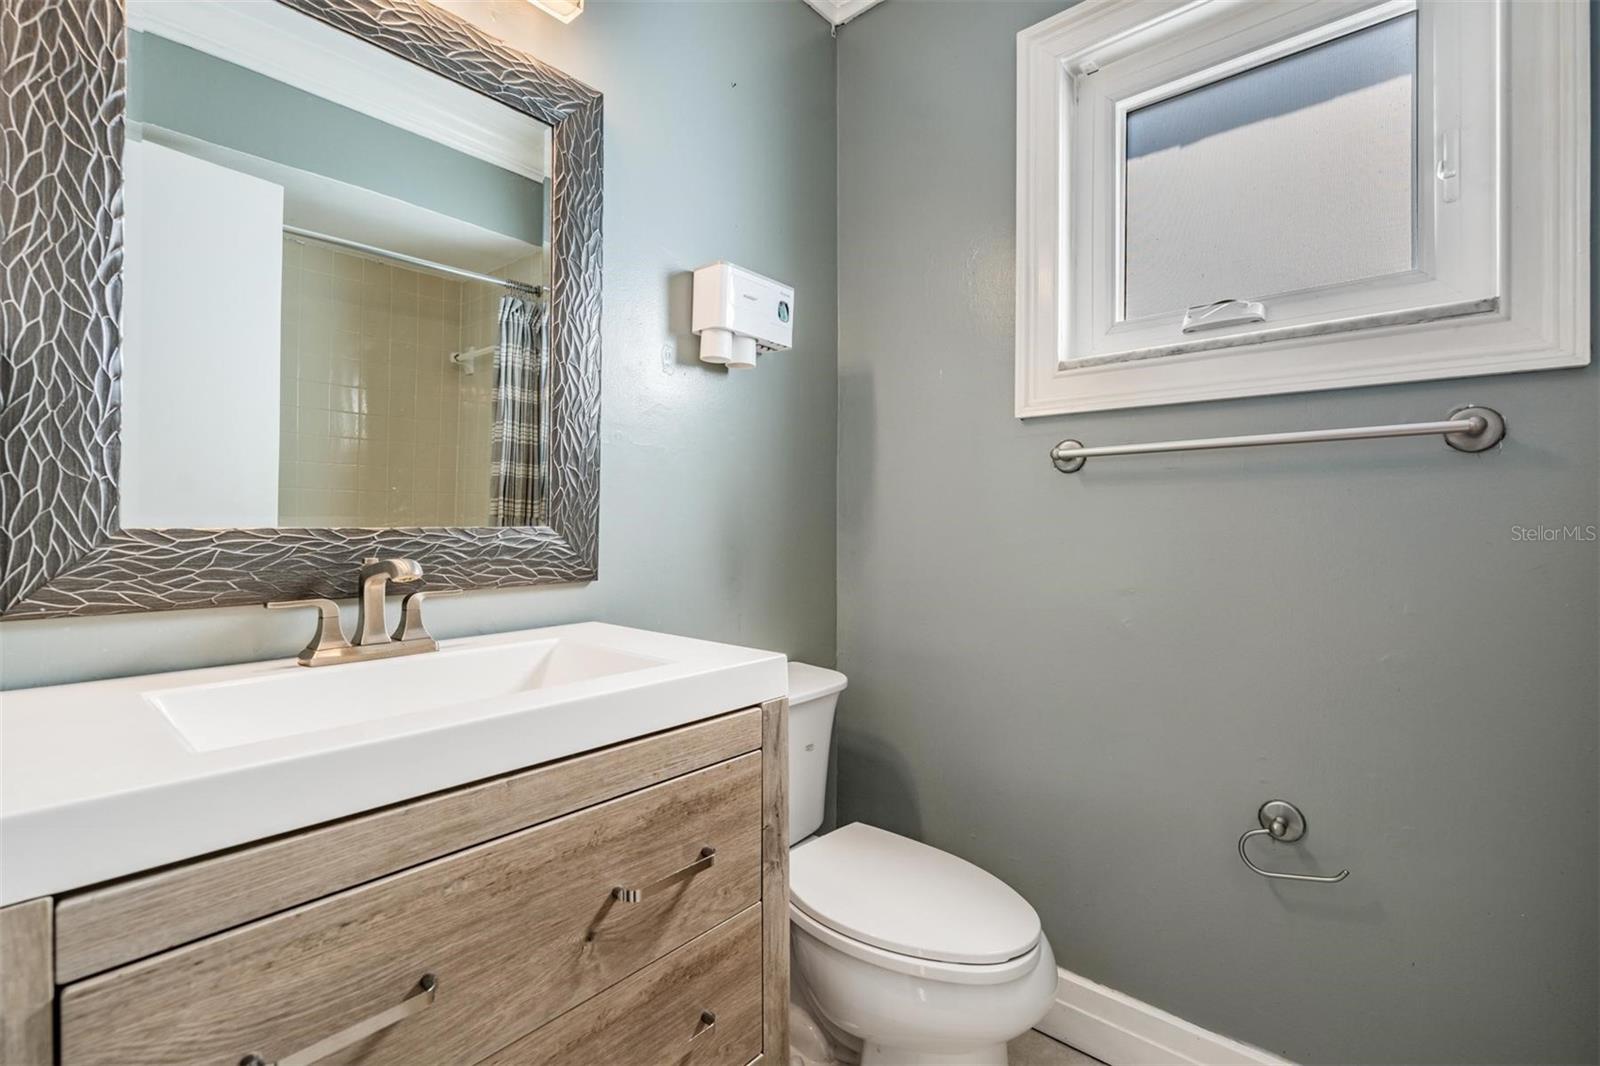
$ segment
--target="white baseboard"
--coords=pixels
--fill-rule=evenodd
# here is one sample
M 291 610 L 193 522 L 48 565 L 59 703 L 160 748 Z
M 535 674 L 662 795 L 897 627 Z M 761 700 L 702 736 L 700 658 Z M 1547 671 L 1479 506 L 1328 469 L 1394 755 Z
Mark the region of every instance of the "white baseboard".
M 1293 1066 L 1287 1059 L 1204 1029 L 1150 1005 L 1061 968 L 1055 1002 L 1047 1016 L 1034 1028 L 1112 1066 L 1145 1066 L 1149 1064 L 1179 1064 L 1183 1066 Z

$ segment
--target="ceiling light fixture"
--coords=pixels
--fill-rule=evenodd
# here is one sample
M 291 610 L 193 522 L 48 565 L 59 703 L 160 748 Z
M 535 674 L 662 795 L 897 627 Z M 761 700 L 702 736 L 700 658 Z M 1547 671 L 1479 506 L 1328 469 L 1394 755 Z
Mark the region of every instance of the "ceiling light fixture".
M 532 5 L 565 24 L 569 24 L 573 21 L 583 12 L 585 0 L 528 0 Z

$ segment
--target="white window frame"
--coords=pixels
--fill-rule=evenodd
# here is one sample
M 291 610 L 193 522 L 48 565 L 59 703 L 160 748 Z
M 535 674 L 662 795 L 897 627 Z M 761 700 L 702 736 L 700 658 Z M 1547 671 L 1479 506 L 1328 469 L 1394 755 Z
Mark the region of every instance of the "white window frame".
M 1427 0 L 1086 0 L 1018 35 L 1016 415 L 1023 417 L 1585 365 L 1590 361 L 1589 5 L 1585 3 Z M 1127 320 L 1121 313 L 1122 141 L 1128 111 L 1412 10 L 1418 15 L 1416 260 L 1412 271 L 1299 293 L 1271 294 L 1267 321 L 1182 334 L 1182 311 Z M 1259 300 L 1269 294 L 1221 293 L 1217 296 Z

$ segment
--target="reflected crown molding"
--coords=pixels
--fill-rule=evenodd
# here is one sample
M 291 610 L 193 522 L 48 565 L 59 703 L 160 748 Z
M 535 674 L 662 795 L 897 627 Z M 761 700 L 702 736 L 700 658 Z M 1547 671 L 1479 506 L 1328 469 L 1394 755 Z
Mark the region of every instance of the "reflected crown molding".
M 542 181 L 550 174 L 546 143 L 530 141 L 527 116 L 319 22 L 306 19 L 286 6 L 254 0 L 209 0 L 205 3 L 174 3 L 169 0 L 127 0 L 128 29 L 153 33 L 300 89 L 534 180 Z

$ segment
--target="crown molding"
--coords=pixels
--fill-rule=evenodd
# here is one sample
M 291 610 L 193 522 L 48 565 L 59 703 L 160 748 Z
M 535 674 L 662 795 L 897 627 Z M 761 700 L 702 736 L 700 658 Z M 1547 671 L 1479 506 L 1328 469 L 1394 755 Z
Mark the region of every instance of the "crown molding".
M 828 21 L 836 29 L 882 1 L 883 0 L 804 0 L 808 5 Z

